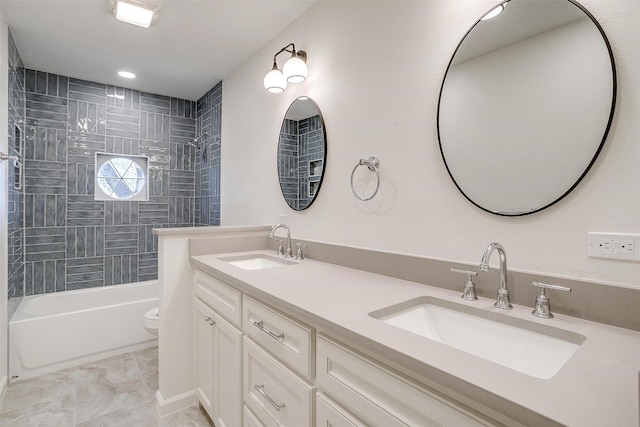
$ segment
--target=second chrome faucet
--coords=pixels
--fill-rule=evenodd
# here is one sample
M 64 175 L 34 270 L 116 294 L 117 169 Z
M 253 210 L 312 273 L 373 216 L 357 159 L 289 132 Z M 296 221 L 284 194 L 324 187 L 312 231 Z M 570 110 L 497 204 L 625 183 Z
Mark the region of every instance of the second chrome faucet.
M 507 284 L 507 262 L 506 253 L 503 246 L 500 244 L 495 242 L 488 245 L 483 254 L 479 268 L 485 272 L 489 271 L 489 261 L 494 250 L 497 250 L 500 258 L 500 281 L 497 293 L 497 298 L 494 306 L 501 309 L 511 309 L 512 307 L 510 301 L 509 292 Z

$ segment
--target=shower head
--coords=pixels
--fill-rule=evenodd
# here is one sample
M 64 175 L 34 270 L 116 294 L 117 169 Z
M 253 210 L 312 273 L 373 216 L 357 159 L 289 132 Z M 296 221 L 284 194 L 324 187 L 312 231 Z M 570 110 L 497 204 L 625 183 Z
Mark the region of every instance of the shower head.
M 199 145 L 201 140 L 208 135 L 208 131 L 204 132 L 204 133 L 190 141 L 189 144 L 196 147 L 196 148 L 200 148 L 200 146 Z
M 23 163 L 22 158 L 19 156 L 13 155 L 9 155 L 2 153 L 0 153 L 0 162 L 2 162 L 6 160 L 8 161 L 12 161 L 14 166 L 14 167 L 18 168 L 22 167 Z

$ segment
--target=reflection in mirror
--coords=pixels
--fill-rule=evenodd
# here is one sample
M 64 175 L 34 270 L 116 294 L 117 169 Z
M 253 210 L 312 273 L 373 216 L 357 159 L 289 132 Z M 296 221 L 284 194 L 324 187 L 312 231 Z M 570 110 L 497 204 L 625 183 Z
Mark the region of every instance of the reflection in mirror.
M 449 173 L 459 190 L 475 205 L 494 214 L 512 216 L 529 214 L 545 208 L 560 200 L 574 188 L 590 168 L 605 141 L 613 114 L 616 87 L 614 63 L 610 47 L 601 28 L 586 10 L 569 0 L 513 0 L 504 3 L 504 12 L 491 19 L 478 21 L 460 43 L 451 61 L 442 85 L 438 110 L 438 130 L 442 155 Z
M 307 97 L 300 97 L 291 104 L 284 118 L 280 132 L 278 148 L 278 172 L 280 185 L 283 196 L 290 207 L 295 210 L 303 210 L 309 207 L 315 199 L 320 189 L 325 169 L 326 151 L 326 135 L 324 122 L 320 110 L 314 101 Z

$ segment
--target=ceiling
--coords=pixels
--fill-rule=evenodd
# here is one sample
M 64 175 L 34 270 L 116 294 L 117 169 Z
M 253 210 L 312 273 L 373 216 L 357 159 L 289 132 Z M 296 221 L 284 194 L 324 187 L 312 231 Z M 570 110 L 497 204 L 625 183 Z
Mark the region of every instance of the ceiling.
M 146 29 L 118 21 L 109 12 L 109 0 L 0 0 L 3 15 L 11 31 L 26 68 L 195 101 L 232 72 L 311 6 L 316 0 L 145 0 L 162 6 L 155 26 Z M 130 80 L 118 76 L 117 72 L 123 69 L 134 72 L 138 78 Z M 271 68 L 271 58 L 265 58 L 265 73 Z

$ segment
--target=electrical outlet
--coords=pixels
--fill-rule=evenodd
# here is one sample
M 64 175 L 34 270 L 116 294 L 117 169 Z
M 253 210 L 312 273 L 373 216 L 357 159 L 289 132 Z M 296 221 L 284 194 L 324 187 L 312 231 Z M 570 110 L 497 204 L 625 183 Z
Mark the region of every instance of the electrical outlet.
M 614 233 L 588 232 L 588 257 L 622 260 L 629 261 L 640 261 L 640 234 Z

